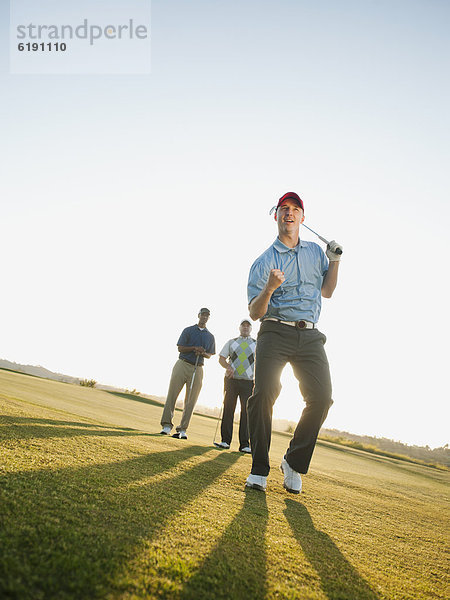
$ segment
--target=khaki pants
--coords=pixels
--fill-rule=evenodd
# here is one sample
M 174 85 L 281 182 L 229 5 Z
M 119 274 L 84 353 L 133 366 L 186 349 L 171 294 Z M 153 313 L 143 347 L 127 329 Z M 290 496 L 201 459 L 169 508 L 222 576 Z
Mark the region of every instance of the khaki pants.
M 178 431 L 187 430 L 195 406 L 202 386 L 203 374 L 203 366 L 197 366 L 193 385 L 190 395 L 189 392 L 190 388 L 195 366 L 180 359 L 178 359 L 173 368 L 172 374 L 165 404 L 161 420 L 161 427 L 169 426 L 173 428 L 173 416 L 177 399 L 183 387 L 186 386 L 186 393 L 184 403 L 184 407 L 180 424 L 176 429 Z

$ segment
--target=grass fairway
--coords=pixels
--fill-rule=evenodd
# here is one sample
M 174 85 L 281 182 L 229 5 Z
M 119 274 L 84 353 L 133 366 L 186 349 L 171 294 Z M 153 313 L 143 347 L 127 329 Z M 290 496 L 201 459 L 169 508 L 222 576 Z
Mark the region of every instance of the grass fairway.
M 238 452 L 236 438 L 230 451 L 220 451 L 211 446 L 217 420 L 194 414 L 187 442 L 158 435 L 161 406 L 145 399 L 50 381 L 0 370 L 0 599 L 126 599 L 151 598 L 224 600 L 278 598 L 310 600 L 446 599 L 450 596 L 446 578 L 448 533 L 446 520 L 448 472 L 323 443 L 317 446 L 310 473 L 304 477 L 304 493 L 295 497 L 284 492 L 278 466 L 289 437 L 274 433 L 271 453 L 272 465 L 267 494 L 243 488 L 251 458 Z

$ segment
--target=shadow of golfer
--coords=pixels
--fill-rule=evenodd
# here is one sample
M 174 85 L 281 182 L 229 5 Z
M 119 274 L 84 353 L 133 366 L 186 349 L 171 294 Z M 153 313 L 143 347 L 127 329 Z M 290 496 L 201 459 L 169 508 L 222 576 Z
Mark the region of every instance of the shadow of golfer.
M 268 519 L 268 512 L 265 494 L 254 490 L 247 490 L 245 494 L 245 498 L 242 508 L 194 576 L 186 583 L 179 597 L 185 600 L 199 600 L 244 598 L 248 600 L 254 599 L 259 600 L 266 597 L 267 590 L 266 573 L 266 550 L 265 537 Z
M 148 398 L 139 396 L 135 394 L 118 392 L 112 391 L 107 391 L 107 393 L 118 397 L 138 402 L 158 407 L 162 409 L 164 405 L 162 402 Z
M 0 490 L 5 500 L 0 529 L 0 598 L 5 590 L 10 594 L 11 572 L 22 582 L 23 597 L 38 598 L 96 598 L 98 589 L 114 594 L 123 588 L 122 573 L 127 571 L 128 563 L 140 549 L 144 540 L 148 543 L 174 517 L 235 463 L 239 457 L 220 455 L 208 460 L 194 461 L 209 451 L 207 447 L 187 446 L 177 450 L 151 453 L 109 463 L 12 473 L 0 476 Z M 148 482 L 148 478 L 167 472 L 173 475 L 169 478 Z M 180 465 L 186 462 L 187 470 L 180 470 Z
M 35 417 L 22 417 L 15 415 L 6 415 L 0 414 L 0 426 L 7 425 L 50 425 L 71 426 L 89 429 L 93 428 L 98 429 L 111 429 L 111 426 L 108 425 L 94 424 L 90 422 L 75 421 L 51 419 L 47 419 Z M 127 427 L 114 427 L 114 429 L 127 431 L 131 431 L 134 429 Z
M 138 430 L 126 427 L 108 426 L 72 421 L 65 421 L 61 420 L 21 417 L 4 415 L 0 415 L 0 441 L 9 439 L 60 438 L 84 436 L 104 437 L 113 436 L 142 436 L 148 435 Z
M 330 600 L 379 600 L 378 596 L 364 579 L 342 554 L 330 537 L 325 533 L 316 529 L 307 509 L 302 504 L 290 499 L 285 499 L 286 507 L 284 512 L 288 522 L 298 542 L 307 558 L 320 577 L 323 591 Z

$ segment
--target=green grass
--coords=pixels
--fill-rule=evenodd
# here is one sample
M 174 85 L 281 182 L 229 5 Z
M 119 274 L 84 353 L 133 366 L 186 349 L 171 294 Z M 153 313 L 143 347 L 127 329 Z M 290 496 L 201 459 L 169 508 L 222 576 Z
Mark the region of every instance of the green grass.
M 158 435 L 161 406 L 127 394 L 118 394 L 0 371 L 0 598 L 28 600 L 98 598 L 109 599 L 165 598 L 172 599 L 261 599 L 266 598 L 359 600 L 448 598 L 446 517 L 448 472 L 330 444 L 317 446 L 310 473 L 304 477 L 304 494 L 291 496 L 282 489 L 282 477 L 277 468 L 288 442 L 285 435 L 274 434 L 271 453 L 272 466 L 267 494 L 243 488 L 251 458 L 237 452 L 236 438 L 230 451 L 220 451 L 211 446 L 217 421 L 194 414 L 187 442 Z
M 347 446 L 352 448 L 379 455 L 397 459 L 403 461 L 419 464 L 442 470 L 449 470 L 447 466 L 436 462 L 430 462 L 402 454 L 388 451 L 381 449 L 374 445 L 348 439 L 341 437 L 337 437 L 326 435 L 320 435 L 320 439 L 326 442 Z

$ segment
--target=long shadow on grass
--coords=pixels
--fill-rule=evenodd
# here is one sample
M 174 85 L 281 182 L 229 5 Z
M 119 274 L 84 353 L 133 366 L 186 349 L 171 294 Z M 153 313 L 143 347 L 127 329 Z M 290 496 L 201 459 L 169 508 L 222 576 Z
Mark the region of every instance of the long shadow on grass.
M 83 436 L 130 436 L 145 435 L 143 432 L 130 428 L 110 426 L 106 426 L 69 421 L 15 417 L 0 415 L 0 440 L 15 439 L 47 438 Z
M 138 552 L 144 541 L 151 540 L 172 516 L 180 511 L 237 460 L 239 456 L 231 454 L 215 456 L 213 460 L 205 460 L 200 457 L 210 449 L 198 446 L 192 446 L 177 450 L 154 453 L 104 465 L 14 474 L 0 479 L 0 497 L 2 508 L 0 519 L 0 597 L 30 599 L 77 598 L 96 598 L 129 590 L 130 582 L 122 580 L 127 564 Z M 148 478 L 169 471 L 169 477 L 150 483 Z
M 155 406 L 163 408 L 164 404 L 165 403 L 154 400 L 150 398 L 141 397 L 134 394 L 121 392 L 107 391 L 107 393 L 114 395 L 114 396 L 135 401 Z
M 45 419 L 33 417 L 23 417 L 7 415 L 0 415 L 0 423 L 21 425 L 24 424 L 44 424 L 51 425 L 55 424 L 63 426 L 72 426 L 88 428 L 111 429 L 109 425 L 94 424 L 91 422 L 69 421 L 50 419 Z M 131 430 L 133 428 L 122 427 L 115 428 L 126 431 Z
M 180 598 L 187 600 L 206 600 L 223 598 L 228 599 L 240 598 L 260 600 L 266 597 L 267 586 L 266 577 L 266 557 L 265 536 L 268 519 L 268 512 L 265 494 L 254 490 L 248 490 L 241 510 L 226 530 L 222 537 L 195 575 L 190 579 L 181 592 Z
M 323 591 L 330 600 L 378 600 L 378 596 L 365 580 L 344 556 L 329 536 L 325 533 L 316 529 L 307 509 L 301 504 L 290 499 L 286 499 L 285 515 L 298 542 L 307 558 L 320 577 Z

